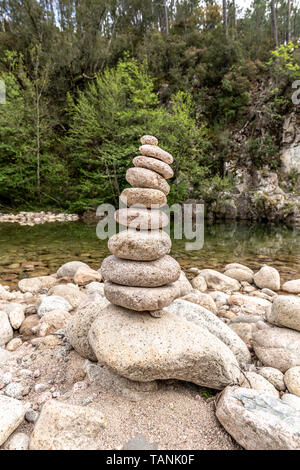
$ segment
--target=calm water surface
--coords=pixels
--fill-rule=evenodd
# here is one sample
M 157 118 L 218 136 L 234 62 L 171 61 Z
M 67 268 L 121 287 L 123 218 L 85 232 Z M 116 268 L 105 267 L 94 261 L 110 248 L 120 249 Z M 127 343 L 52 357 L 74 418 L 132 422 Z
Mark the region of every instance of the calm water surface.
M 88 264 L 95 269 L 99 268 L 104 257 L 108 255 L 107 242 L 99 240 L 96 236 L 96 224 L 85 224 L 81 222 L 69 222 L 65 223 L 48 223 L 31 227 L 8 223 L 0 225 L 0 283 L 15 286 L 19 280 L 23 278 L 54 273 L 63 263 L 73 260 L 80 260 Z M 223 268 L 226 263 L 233 262 L 239 262 L 255 269 L 265 263 L 271 264 L 279 270 L 283 280 L 300 278 L 300 230 L 288 228 L 284 226 L 275 226 L 247 223 L 228 223 L 211 225 L 206 224 L 204 245 L 203 249 L 196 251 L 185 251 L 185 242 L 181 240 L 173 240 L 172 254 L 185 269 L 189 267 L 210 268 Z

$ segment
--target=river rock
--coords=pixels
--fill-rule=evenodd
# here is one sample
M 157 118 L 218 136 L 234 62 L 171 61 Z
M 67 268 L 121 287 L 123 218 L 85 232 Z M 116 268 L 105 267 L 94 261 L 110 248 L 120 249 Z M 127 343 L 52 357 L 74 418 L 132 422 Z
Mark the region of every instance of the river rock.
M 167 255 L 153 261 L 135 261 L 118 258 L 114 256 L 109 256 L 102 262 L 101 271 L 103 278 L 116 284 L 135 287 L 157 287 L 174 282 L 179 278 L 181 269 L 180 266 L 175 259 Z
M 286 328 L 273 327 L 258 330 L 253 333 L 252 343 L 255 353 L 263 365 L 276 368 L 284 373 L 290 368 L 296 366 L 300 366 L 300 333 Z
M 87 295 L 88 293 L 88 295 L 96 293 L 100 295 L 104 296 L 104 283 L 102 282 L 92 282 L 87 285 L 86 284 L 85 291 Z
M 39 336 L 45 336 L 55 332 L 60 329 L 64 329 L 73 316 L 69 312 L 60 310 L 54 310 L 49 312 L 42 316 L 39 323 L 39 329 L 38 327 Z
M 237 306 L 241 307 L 242 312 L 246 314 L 261 315 L 265 315 L 267 311 L 271 308 L 272 304 L 269 300 L 259 298 L 252 296 L 245 295 L 238 293 L 231 295 L 228 299 L 228 305 L 233 306 Z
M 122 225 L 134 229 L 147 229 L 157 229 L 165 227 L 169 225 L 169 218 L 167 214 L 159 210 L 150 210 L 135 208 L 130 208 L 126 209 L 124 208 L 116 211 L 114 215 L 116 221 Z
M 254 281 L 257 287 L 261 288 L 268 288 L 274 291 L 278 291 L 280 288 L 280 277 L 279 273 L 275 268 L 265 265 L 254 275 Z
M 13 302 L 6 306 L 4 310 L 7 314 L 9 318 L 10 323 L 12 327 L 12 328 L 16 330 L 20 328 L 21 325 L 25 318 L 25 312 L 24 314 L 25 309 L 24 305 Z
M 277 369 L 270 367 L 260 367 L 262 368 L 258 369 L 258 374 L 259 374 L 269 381 L 278 391 L 285 391 L 286 387 L 284 381 L 284 374 L 278 369 Z
M 185 300 L 196 304 L 201 306 L 215 314 L 217 314 L 217 307 L 212 297 L 208 294 L 203 293 L 198 291 L 199 290 L 194 289 L 191 293 L 183 297 L 183 300 Z
M 266 379 L 262 376 L 254 372 L 248 371 L 249 372 L 244 372 L 244 374 L 243 378 L 241 382 L 241 386 L 245 388 L 251 388 L 257 390 L 262 390 L 273 396 L 277 398 L 279 398 L 279 393 L 273 385 Z
M 251 355 L 246 345 L 226 324 L 210 311 L 199 305 L 194 304 L 183 299 L 177 299 L 172 304 L 167 307 L 167 311 L 181 318 L 194 323 L 199 326 L 208 330 L 212 334 L 221 340 L 233 353 L 239 362 L 251 362 Z
M 157 146 L 158 144 L 158 140 L 155 136 L 149 135 L 145 135 L 143 136 L 142 136 L 140 140 L 141 140 L 142 145 L 147 145 Z
M 106 298 L 112 303 L 132 310 L 141 312 L 149 310 L 150 311 L 160 310 L 167 306 L 178 296 L 179 292 L 174 283 L 169 284 L 158 287 L 131 287 L 115 284 L 109 281 L 105 281 L 104 290 Z
M 74 284 L 68 283 L 70 284 L 66 284 L 58 285 L 54 287 L 49 290 L 47 296 L 52 295 L 62 297 L 74 308 L 76 308 L 84 298 L 85 294 Z
M 290 406 L 266 392 L 251 389 L 236 387 L 227 387 L 218 400 L 216 408 L 216 416 L 229 434 L 243 447 L 247 450 L 295 450 L 300 448 L 300 413 Z
M 158 159 L 144 156 L 138 156 L 133 159 L 133 163 L 135 167 L 144 168 L 154 171 L 159 174 L 163 177 L 167 179 L 171 178 L 175 175 L 172 169 L 169 165 Z
M 167 182 L 162 176 L 155 172 L 151 170 L 143 168 L 134 167 L 128 169 L 126 173 L 126 179 L 129 184 L 134 187 L 139 188 L 149 188 L 156 189 L 162 191 L 166 195 L 168 195 L 170 191 L 170 187 Z
M 211 269 L 205 269 L 200 271 L 200 275 L 204 277 L 209 288 L 222 291 L 238 291 L 241 287 L 240 283 L 236 280 L 223 274 Z
M 107 299 L 96 294 L 93 294 L 86 299 L 77 309 L 66 327 L 66 334 L 73 348 L 83 357 L 95 361 L 97 360 L 95 355 L 88 342 L 88 332 L 93 322 L 102 311 L 110 303 Z
M 300 412 L 300 399 L 298 396 L 288 393 L 284 393 L 281 398 L 282 402 L 286 403 L 287 404 L 296 410 Z
M 26 317 L 24 321 L 23 321 L 19 331 L 22 336 L 26 338 L 32 336 L 33 334 L 33 329 L 38 325 L 39 321 L 39 317 L 37 314 L 33 314 Z
M 146 188 L 127 188 L 122 191 L 120 196 L 120 200 L 128 207 L 133 206 L 137 207 L 150 208 L 157 209 L 167 204 L 167 199 L 165 194 L 161 191 L 156 189 Z
M 41 317 L 47 313 L 53 310 L 60 310 L 69 312 L 72 308 L 72 307 L 68 301 L 62 297 L 54 295 L 50 295 L 52 296 L 44 297 L 42 300 L 38 308 L 38 313 L 39 317 Z
M 253 274 L 248 271 L 244 269 L 236 268 L 230 268 L 232 269 L 227 269 L 224 273 L 224 275 L 228 276 L 241 282 L 241 281 L 245 281 L 250 283 L 253 282 Z
M 77 270 L 73 278 L 75 283 L 76 284 L 82 286 L 87 284 L 93 281 L 97 282 L 102 280 L 100 273 L 97 271 L 85 266 L 80 266 Z
M 146 313 L 138 313 L 110 304 L 93 323 L 89 332 L 89 342 L 97 357 L 99 362 L 110 367 L 117 373 L 131 380 L 146 382 L 161 379 L 174 379 L 183 380 L 216 389 L 221 389 L 229 383 L 236 382 L 240 379 L 240 371 L 235 357 L 228 347 L 205 329 L 167 312 L 160 318 L 154 318 Z
M 39 276 L 41 277 L 27 278 L 23 279 L 19 281 L 18 286 L 19 289 L 24 293 L 29 292 L 33 294 L 36 294 L 43 291 L 43 289 L 48 289 L 56 285 L 58 281 L 57 280 L 54 276 Z
M 178 290 L 178 297 L 182 297 L 185 296 L 193 291 L 193 288 L 183 271 L 181 271 L 179 279 L 173 283 L 176 287 Z
M 275 298 L 275 299 L 270 310 L 269 310 L 267 314 L 267 318 L 269 322 L 278 326 L 284 326 L 295 330 L 300 331 L 300 298 L 295 296 L 279 296 Z
M 10 438 L 5 445 L 5 449 L 10 450 L 16 450 L 21 451 L 28 450 L 29 444 L 29 437 L 24 433 L 14 433 Z
M 66 263 L 59 268 L 57 272 L 57 277 L 60 278 L 66 277 L 73 278 L 75 274 L 79 267 L 83 266 L 88 267 L 88 265 L 87 264 L 80 261 L 72 261 L 67 263 Z
M 224 271 L 230 270 L 233 269 L 241 269 L 248 272 L 250 274 L 254 275 L 254 272 L 248 267 L 239 263 L 230 263 L 225 266 Z
M 207 284 L 205 278 L 201 275 L 200 274 L 196 276 L 196 277 L 192 279 L 191 283 L 194 288 L 201 292 L 203 292 L 207 291 Z
M 168 234 L 162 231 L 152 231 L 148 232 L 131 230 L 125 230 L 112 236 L 108 242 L 108 247 L 111 253 L 117 257 L 131 260 L 144 261 L 148 261 L 155 260 L 169 253 L 171 248 L 171 240 Z
M 0 310 L 0 347 L 4 347 L 6 343 L 8 343 L 13 337 L 13 330 L 9 321 L 9 320 L 8 316 L 6 312 Z
M 10 352 L 14 351 L 20 347 L 23 343 L 21 339 L 21 338 L 17 337 L 19 338 L 14 338 L 7 343 L 6 347 L 7 351 L 11 351 Z
M 104 415 L 96 408 L 92 407 L 74 405 L 54 400 L 49 400 L 43 407 L 39 418 L 35 425 L 33 432 L 31 435 L 29 448 L 32 450 L 98 450 L 102 448 L 102 436 L 105 425 Z
M 300 279 L 296 279 L 298 280 L 293 280 L 285 282 L 282 286 L 282 290 L 288 292 L 292 294 L 300 294 Z
M 169 153 L 160 148 L 160 147 L 147 144 L 139 147 L 139 150 L 142 155 L 150 157 L 154 157 L 170 165 L 172 164 L 174 160 L 172 155 Z
M 0 394 L 0 446 L 4 443 L 12 433 L 22 422 L 25 416 L 26 408 L 23 403 L 18 400 Z
M 247 346 L 251 346 L 252 340 L 253 329 L 253 325 L 250 323 L 229 323 L 229 327 L 236 333 Z
M 284 381 L 286 386 L 290 393 L 291 393 L 299 397 L 300 397 L 300 368 L 299 366 L 297 367 L 293 367 L 287 370 L 284 376 Z

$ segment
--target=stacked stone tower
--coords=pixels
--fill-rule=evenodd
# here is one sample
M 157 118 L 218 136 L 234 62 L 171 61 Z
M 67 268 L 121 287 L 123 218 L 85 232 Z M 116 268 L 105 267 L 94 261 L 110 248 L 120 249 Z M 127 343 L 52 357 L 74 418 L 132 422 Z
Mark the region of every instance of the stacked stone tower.
M 171 304 L 178 294 L 178 287 L 174 284 L 180 277 L 180 267 L 176 260 L 168 255 L 171 248 L 171 240 L 168 234 L 161 229 L 169 224 L 169 217 L 159 209 L 167 203 L 167 198 L 170 188 L 166 180 L 174 175 L 170 166 L 173 162 L 173 156 L 158 146 L 158 140 L 153 136 L 146 135 L 141 138 L 142 145 L 139 149 L 141 155 L 133 159 L 134 166 L 127 171 L 126 179 L 132 187 L 124 190 L 120 196 L 121 201 L 128 207 L 116 211 L 115 220 L 127 228 L 109 238 L 108 247 L 112 254 L 103 261 L 101 268 L 101 272 L 105 281 L 104 290 L 107 299 L 113 304 L 137 311 L 149 311 L 152 316 L 160 316 L 163 308 Z

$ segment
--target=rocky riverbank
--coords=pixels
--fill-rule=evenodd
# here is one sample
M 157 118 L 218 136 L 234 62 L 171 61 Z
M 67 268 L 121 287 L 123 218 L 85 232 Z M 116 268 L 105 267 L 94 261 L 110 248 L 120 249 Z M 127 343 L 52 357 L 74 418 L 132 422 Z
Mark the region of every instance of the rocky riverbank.
M 101 273 L 80 262 L 64 264 L 54 275 L 22 279 L 15 291 L 0 285 L 0 448 L 13 449 L 54 449 L 58 448 L 111 449 L 132 448 L 136 446 L 164 449 L 235 449 L 240 445 L 247 449 L 300 449 L 300 280 L 291 280 L 282 284 L 279 272 L 270 266 L 263 266 L 255 273 L 248 267 L 234 263 L 224 267 L 223 272 L 206 269 L 191 268 L 176 283 L 177 299 L 164 309 L 160 318 L 114 306 L 105 298 Z M 128 378 L 128 371 L 134 371 L 134 377 Z
M 48 212 L 40 211 L 42 212 L 25 212 L 23 211 L 16 214 L 8 213 L 0 213 L 0 223 L 17 223 L 21 225 L 33 226 L 39 224 L 43 224 L 47 222 L 67 222 L 80 220 L 77 214 L 56 213 Z

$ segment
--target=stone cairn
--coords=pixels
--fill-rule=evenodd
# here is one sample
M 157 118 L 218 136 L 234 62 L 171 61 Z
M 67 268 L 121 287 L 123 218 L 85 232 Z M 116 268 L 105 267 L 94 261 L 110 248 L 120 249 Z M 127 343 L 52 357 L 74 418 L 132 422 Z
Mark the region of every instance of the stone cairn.
M 146 135 L 141 138 L 142 144 L 139 149 L 141 156 L 137 156 L 133 160 L 134 167 L 127 170 L 126 180 L 133 187 L 124 189 L 120 196 L 120 200 L 127 206 L 115 212 L 115 219 L 118 223 L 127 228 L 109 238 L 108 247 L 112 254 L 103 261 L 101 268 L 101 272 L 105 281 L 104 290 L 106 298 L 113 304 L 135 311 L 148 311 L 152 316 L 159 317 L 163 314 L 162 309 L 170 305 L 178 295 L 178 289 L 175 283 L 180 277 L 180 266 L 175 259 L 168 255 L 171 248 L 171 240 L 168 234 L 161 229 L 169 225 L 169 216 L 159 209 L 167 203 L 167 196 L 171 188 L 165 179 L 173 177 L 173 171 L 170 166 L 173 162 L 173 156 L 159 147 L 155 136 Z

